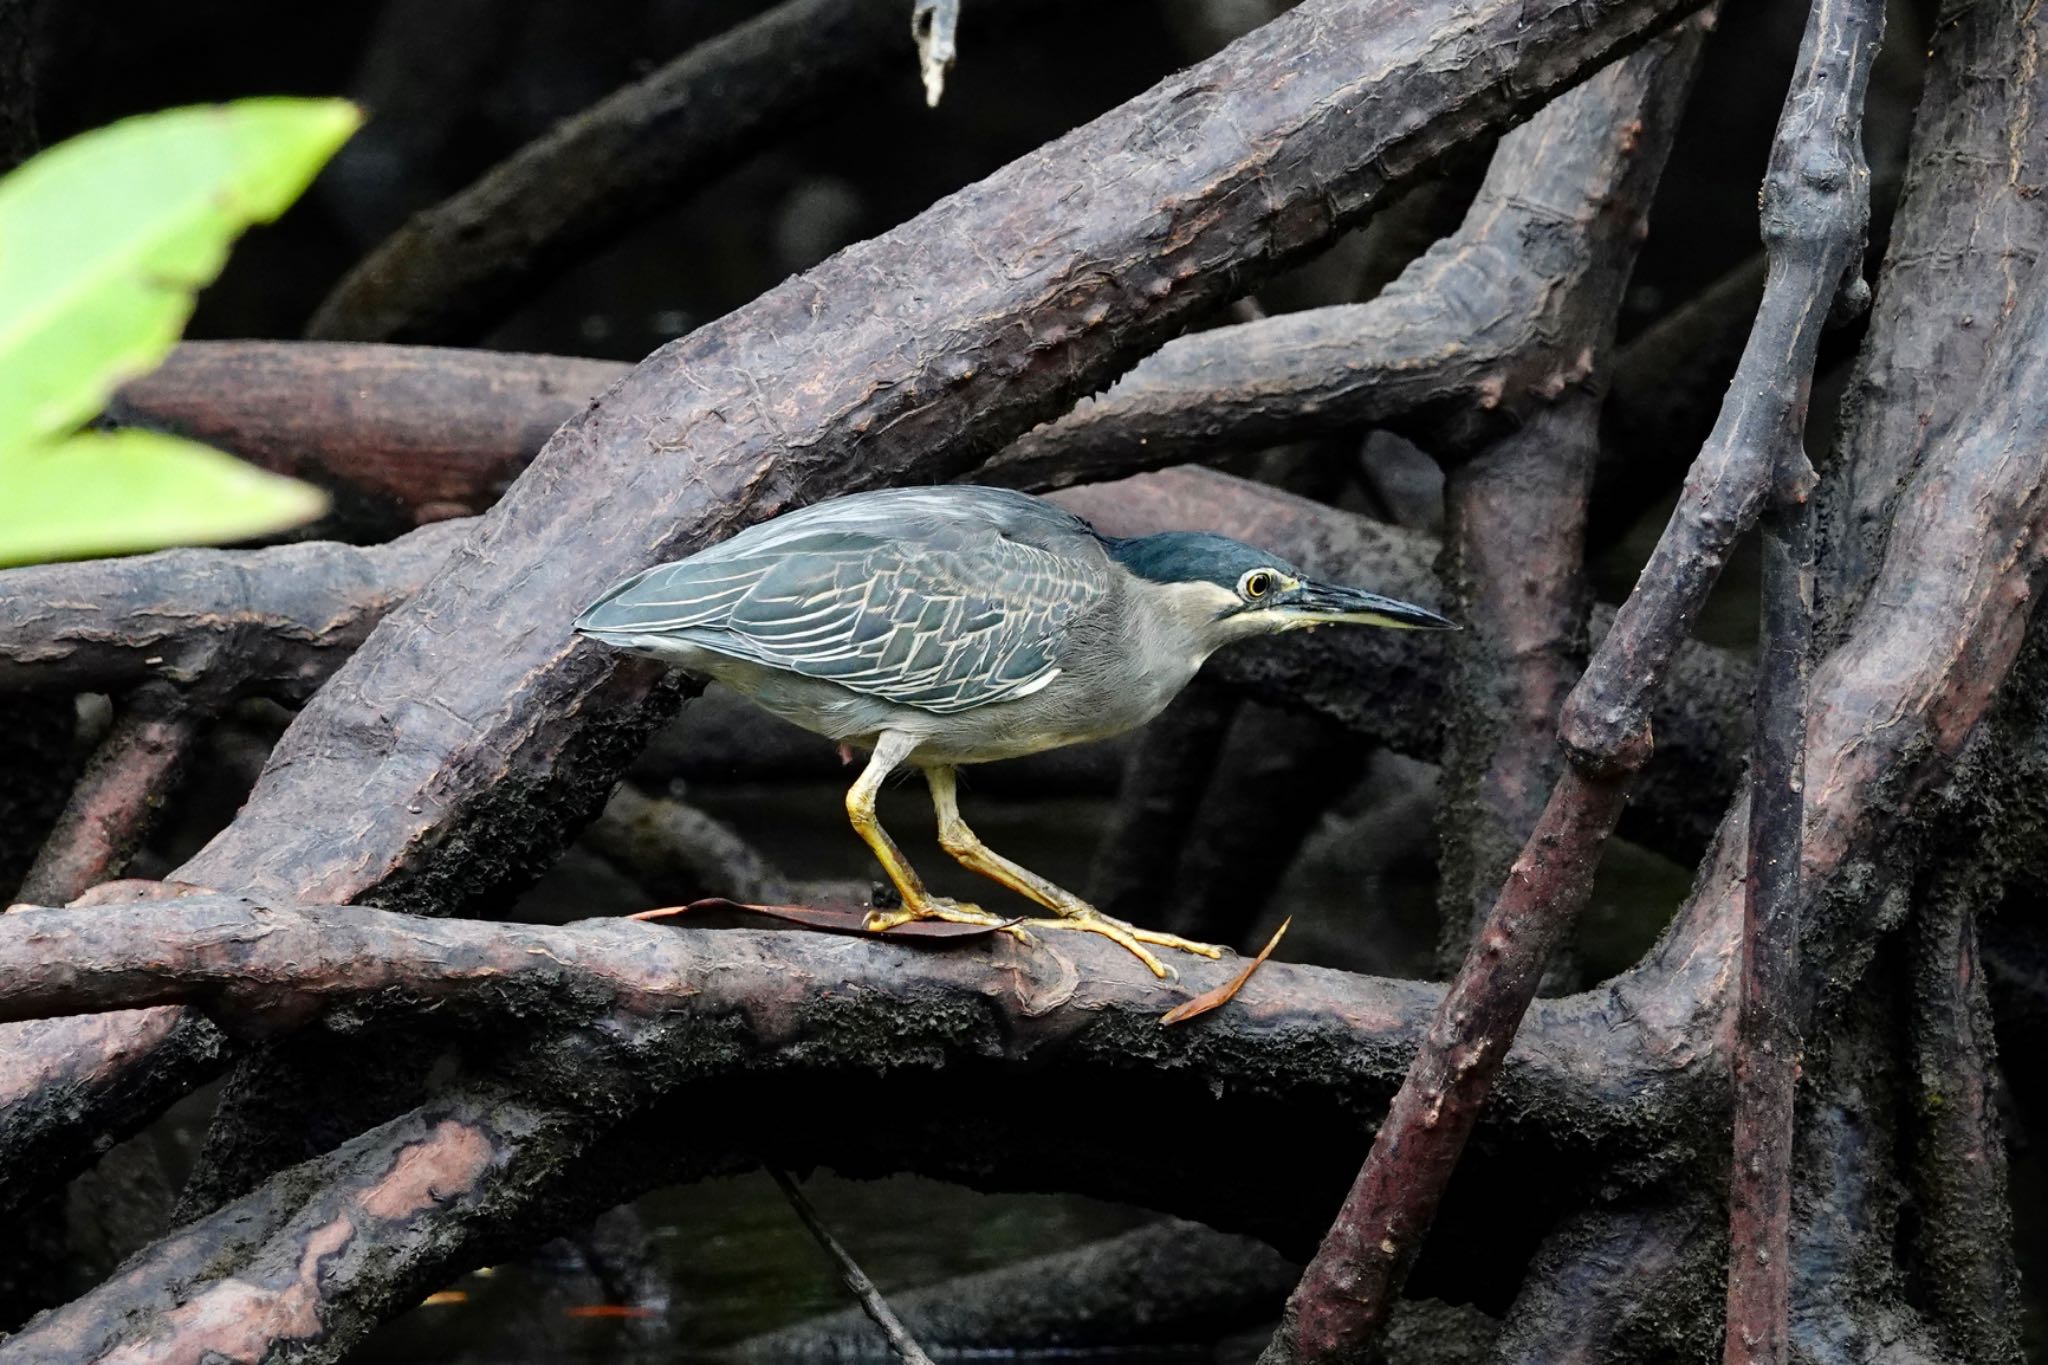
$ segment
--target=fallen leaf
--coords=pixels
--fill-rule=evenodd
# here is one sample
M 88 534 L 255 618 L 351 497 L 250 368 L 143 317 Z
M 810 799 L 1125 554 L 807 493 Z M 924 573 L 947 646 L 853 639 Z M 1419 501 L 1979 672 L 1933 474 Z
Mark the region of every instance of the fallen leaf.
M 468 1302 L 469 1296 L 464 1290 L 442 1290 L 431 1294 L 422 1301 L 422 1306 L 444 1306 L 462 1304 Z
M 724 910 L 756 914 L 828 932 L 856 935 L 873 935 L 866 927 L 867 909 L 841 909 L 786 905 L 762 905 L 742 903 L 714 897 L 679 906 L 657 908 L 625 917 L 633 920 L 648 921 L 695 912 Z M 992 925 L 963 924 L 939 920 L 914 920 L 875 935 L 890 938 L 964 938 L 985 935 L 1021 922 L 1015 919 Z
M 566 1317 L 584 1319 L 646 1319 L 658 1316 L 658 1309 L 642 1306 L 618 1304 L 594 1304 L 567 1307 L 564 1311 Z
M 1232 1000 L 1273 952 L 1291 924 L 1291 916 L 1282 923 L 1259 953 L 1230 981 L 1201 995 L 1180 1004 L 1160 1017 L 1161 1026 L 1175 1025 L 1219 1008 Z

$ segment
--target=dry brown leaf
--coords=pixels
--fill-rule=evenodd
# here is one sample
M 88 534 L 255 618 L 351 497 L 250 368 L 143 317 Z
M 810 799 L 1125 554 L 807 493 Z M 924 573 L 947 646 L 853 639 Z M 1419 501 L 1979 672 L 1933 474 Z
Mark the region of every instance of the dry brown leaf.
M 714 897 L 679 906 L 657 908 L 627 916 L 631 920 L 649 921 L 697 911 L 737 911 L 761 915 L 829 932 L 852 934 L 870 934 L 865 925 L 868 911 L 861 909 L 839 909 L 786 905 L 762 905 L 742 903 Z M 988 934 L 1020 922 L 1013 919 L 1001 925 L 963 924 L 937 920 L 910 921 L 877 935 L 891 939 L 910 938 L 963 938 Z
M 1221 1007 L 1232 1000 L 1273 952 L 1291 924 L 1290 915 L 1278 928 L 1260 952 L 1238 974 L 1225 984 L 1180 1004 L 1160 1017 L 1162 1027 L 1178 1024 Z

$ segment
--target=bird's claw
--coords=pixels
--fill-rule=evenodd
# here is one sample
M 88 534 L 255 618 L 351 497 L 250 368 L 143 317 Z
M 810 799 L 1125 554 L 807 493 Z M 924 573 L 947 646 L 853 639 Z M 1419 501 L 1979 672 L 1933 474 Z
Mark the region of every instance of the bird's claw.
M 1173 935 L 1138 928 L 1084 905 L 1055 919 L 1039 919 L 1026 922 L 1037 927 L 1096 933 L 1108 938 L 1138 958 L 1160 980 L 1179 981 L 1178 971 L 1164 963 L 1144 946 L 1148 943 L 1211 958 L 1220 958 L 1223 950 L 1215 946 L 1193 942 Z

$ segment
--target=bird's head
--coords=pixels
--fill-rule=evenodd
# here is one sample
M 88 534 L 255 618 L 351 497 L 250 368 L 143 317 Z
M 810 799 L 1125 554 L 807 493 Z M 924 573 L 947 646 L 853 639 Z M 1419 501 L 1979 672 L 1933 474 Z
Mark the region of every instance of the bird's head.
M 1168 589 L 1164 596 L 1210 650 L 1240 638 L 1329 624 L 1356 624 L 1402 629 L 1457 630 L 1456 624 L 1425 608 L 1348 586 L 1319 582 L 1275 554 L 1222 536 L 1186 531 L 1109 542 L 1110 555 L 1136 577 Z

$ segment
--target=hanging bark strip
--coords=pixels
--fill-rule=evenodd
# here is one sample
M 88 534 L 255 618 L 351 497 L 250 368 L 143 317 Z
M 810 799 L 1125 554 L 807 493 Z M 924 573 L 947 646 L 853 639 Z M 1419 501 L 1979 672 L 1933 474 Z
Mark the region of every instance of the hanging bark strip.
M 1551 951 L 1583 904 L 1597 856 L 1625 801 L 1629 782 L 1652 753 L 1649 707 L 1738 534 L 1755 521 L 1772 484 L 1781 445 L 1796 440 L 1820 332 L 1838 295 L 1849 295 L 1868 199 L 1860 147 L 1860 110 L 1878 23 L 1865 6 L 1821 8 L 1788 99 L 1766 189 L 1765 219 L 1773 260 L 1766 294 L 1727 403 L 1648 568 L 1566 704 L 1559 731 L 1570 764 L 1446 999 L 1339 1215 L 1299 1286 L 1264 1358 L 1269 1365 L 1361 1359 L 1376 1335 L 1415 1255 Z

